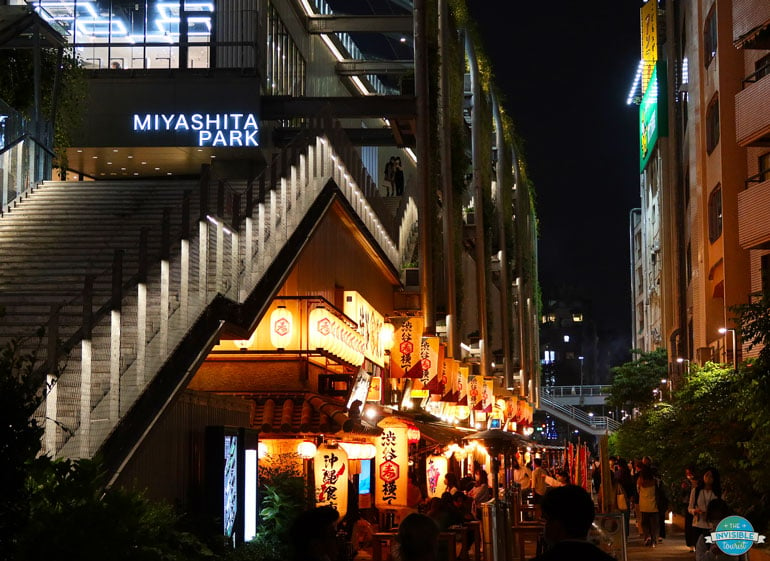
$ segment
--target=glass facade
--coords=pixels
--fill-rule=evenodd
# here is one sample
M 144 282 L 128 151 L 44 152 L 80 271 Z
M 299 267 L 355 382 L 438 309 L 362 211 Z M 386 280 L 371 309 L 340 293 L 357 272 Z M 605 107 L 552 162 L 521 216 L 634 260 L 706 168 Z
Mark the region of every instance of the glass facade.
M 30 3 L 42 17 L 63 27 L 68 40 L 88 69 L 161 69 L 253 66 L 255 60 L 257 19 L 256 0 L 240 2 L 189 0 L 35 0 Z M 218 65 L 215 61 L 217 44 L 221 44 Z

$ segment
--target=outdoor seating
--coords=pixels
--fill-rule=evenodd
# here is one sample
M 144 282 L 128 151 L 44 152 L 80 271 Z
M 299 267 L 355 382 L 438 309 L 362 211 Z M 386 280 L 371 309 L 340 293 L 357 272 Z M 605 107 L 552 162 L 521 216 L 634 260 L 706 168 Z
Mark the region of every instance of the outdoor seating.
M 526 524 L 513 525 L 511 529 L 513 538 L 513 558 L 522 561 L 533 557 L 539 553 L 539 546 L 543 533 L 544 525 L 541 523 L 530 523 Z

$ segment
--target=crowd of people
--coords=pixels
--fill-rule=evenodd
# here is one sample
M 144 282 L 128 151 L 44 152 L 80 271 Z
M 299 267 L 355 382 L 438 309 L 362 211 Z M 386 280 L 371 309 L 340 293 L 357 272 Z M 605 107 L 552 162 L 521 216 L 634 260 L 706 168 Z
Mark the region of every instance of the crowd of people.
M 650 457 L 629 461 L 622 458 L 609 457 L 612 503 L 605 511 L 623 512 L 626 535 L 629 536 L 630 522 L 633 515 L 639 533 L 645 545 L 653 548 L 666 538 L 666 518 L 671 506 L 661 476 Z M 729 556 L 705 540 L 721 520 L 732 513 L 723 497 L 719 472 L 711 466 L 699 473 L 695 466 L 687 466 L 679 488 L 679 510 L 684 513 L 684 532 L 686 545 L 695 556 L 695 561 L 741 560 L 741 556 Z M 601 478 L 597 461 L 594 465 L 593 488 L 601 502 L 602 493 Z
M 628 461 L 622 458 L 609 457 L 610 493 L 605 493 L 599 462 L 595 460 L 591 466 L 592 494 L 570 481 L 568 468 L 546 467 L 540 457 L 533 460 L 533 470 L 523 464 L 513 462 L 513 486 L 520 497 L 533 502 L 544 525 L 542 553 L 532 561 L 590 558 L 599 561 L 612 559 L 589 542 L 588 535 L 595 516 L 595 502 L 601 512 L 622 512 L 627 537 L 633 520 L 644 545 L 654 548 L 666 538 L 666 518 L 670 505 L 659 471 L 649 457 Z M 439 534 L 481 519 L 482 505 L 493 497 L 488 475 L 481 466 L 476 466 L 472 476 L 460 478 L 450 471 L 443 479 L 445 490 L 440 497 L 426 498 L 415 481 L 411 481 L 409 497 L 410 508 L 399 520 L 395 559 L 402 561 L 431 561 L 443 558 Z M 699 471 L 693 466 L 686 468 L 679 488 L 678 509 L 684 513 L 685 542 L 697 561 L 745 561 L 745 556 L 728 556 L 706 539 L 722 520 L 733 513 L 723 498 L 719 473 L 713 466 Z M 334 561 L 336 554 L 335 529 L 337 522 L 336 511 L 317 509 L 298 518 L 295 531 L 298 560 Z M 610 497 L 610 505 L 603 504 L 605 494 Z

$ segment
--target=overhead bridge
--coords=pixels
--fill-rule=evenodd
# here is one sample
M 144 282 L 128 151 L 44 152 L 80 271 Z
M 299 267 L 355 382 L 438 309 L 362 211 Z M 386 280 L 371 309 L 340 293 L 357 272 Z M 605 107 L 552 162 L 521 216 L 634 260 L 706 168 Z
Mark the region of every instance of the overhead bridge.
M 607 397 L 609 397 L 611 386 L 607 385 L 569 385 L 561 386 L 541 387 L 541 396 L 545 396 L 563 405 L 581 406 L 594 405 L 604 405 Z
M 575 394 L 572 386 L 552 388 L 541 388 L 540 405 L 539 409 L 583 431 L 596 436 L 607 434 L 616 431 L 620 428 L 620 422 L 610 417 L 591 414 L 566 402 L 574 400 L 584 405 L 595 404 L 603 404 L 607 394 L 607 386 L 574 386 Z M 568 394 L 561 390 L 558 388 L 569 388 Z M 604 388 L 603 392 L 598 390 Z

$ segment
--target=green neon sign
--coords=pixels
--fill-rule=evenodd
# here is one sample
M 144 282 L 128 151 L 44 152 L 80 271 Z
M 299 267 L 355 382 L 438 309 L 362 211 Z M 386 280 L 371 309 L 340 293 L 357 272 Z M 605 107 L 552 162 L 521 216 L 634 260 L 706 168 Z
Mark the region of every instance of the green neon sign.
M 659 137 L 664 137 L 668 135 L 667 124 L 666 81 L 665 68 L 664 62 L 659 62 L 655 66 L 642 99 L 639 111 L 640 119 L 639 131 L 640 137 L 640 171 L 643 171 L 647 164 Z

